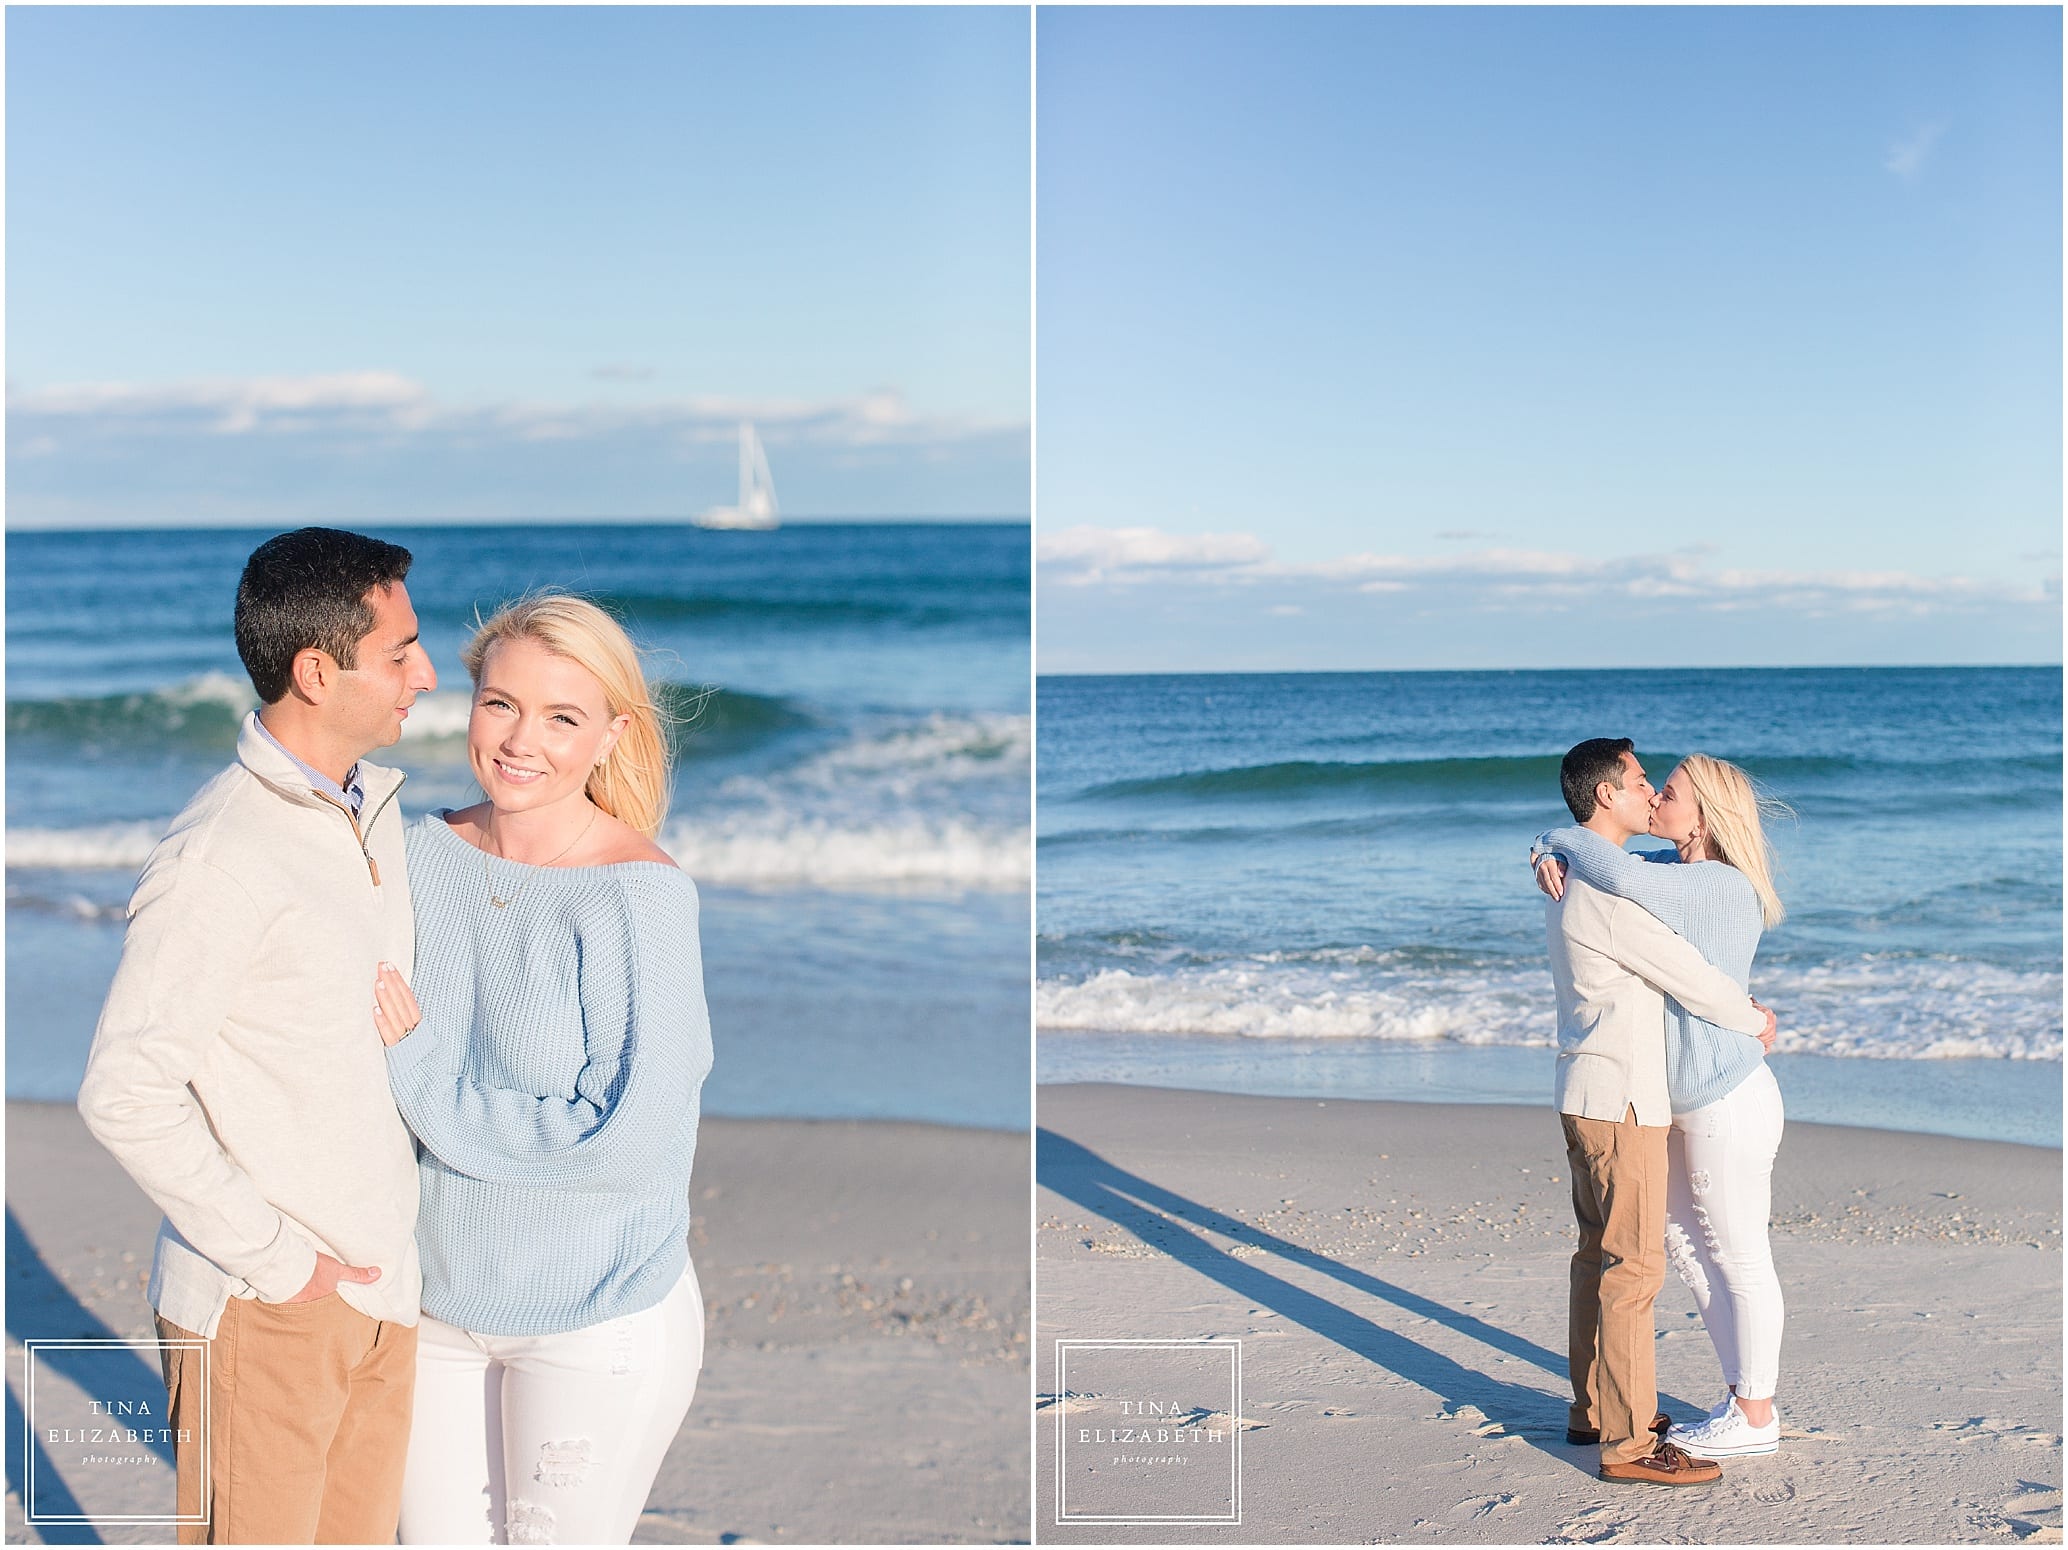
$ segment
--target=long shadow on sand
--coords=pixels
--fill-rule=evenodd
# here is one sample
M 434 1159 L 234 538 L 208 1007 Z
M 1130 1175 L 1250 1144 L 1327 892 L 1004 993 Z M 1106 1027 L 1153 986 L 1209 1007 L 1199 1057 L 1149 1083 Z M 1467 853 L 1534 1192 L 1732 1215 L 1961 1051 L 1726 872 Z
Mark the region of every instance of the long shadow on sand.
M 120 1338 L 100 1317 L 84 1306 L 41 1258 L 10 1207 L 6 1216 L 6 1330 L 12 1340 L 81 1340 L 114 1341 Z M 38 1512 L 66 1516 L 87 1512 L 63 1482 L 39 1438 L 31 1440 L 22 1406 L 10 1388 L 6 1399 L 7 1478 L 19 1501 L 28 1502 L 27 1448 L 35 1451 L 36 1505 Z M 93 1389 L 116 1376 L 118 1394 L 163 1395 L 163 1375 L 140 1356 L 39 1350 L 36 1361 Z M 104 1541 L 90 1526 L 40 1524 L 35 1526 L 44 1543 L 100 1544 Z M 174 1462 L 172 1445 L 155 1440 L 130 1446 L 146 1446 L 170 1466 Z
M 1048 1130 L 1037 1129 L 1037 1182 L 1133 1233 L 1141 1241 L 1240 1294 L 1430 1391 L 1453 1408 L 1471 1407 L 1552 1456 L 1570 1460 L 1575 1451 L 1563 1443 L 1566 1403 L 1527 1385 L 1508 1382 L 1470 1368 L 1213 1245 L 1187 1224 L 1265 1251 L 1472 1338 L 1557 1378 L 1561 1394 L 1569 1380 L 1566 1355 L 1278 1236 L 1121 1169 L 1086 1147 Z

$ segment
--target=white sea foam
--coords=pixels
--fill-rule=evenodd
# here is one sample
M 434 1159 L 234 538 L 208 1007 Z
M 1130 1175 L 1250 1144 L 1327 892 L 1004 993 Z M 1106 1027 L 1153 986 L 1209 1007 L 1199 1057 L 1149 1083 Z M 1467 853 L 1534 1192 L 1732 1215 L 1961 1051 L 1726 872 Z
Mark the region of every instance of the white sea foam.
M 1031 874 L 1028 804 L 1029 722 L 1025 716 L 939 715 L 862 728 L 847 741 L 784 770 L 728 778 L 700 809 L 683 809 L 669 829 L 670 849 L 700 880 L 746 886 L 861 889 L 1017 891 L 1026 888 Z
M 1543 976 L 1544 998 L 1531 1005 L 1522 986 L 1436 987 L 1377 983 L 1345 975 L 1284 974 L 1259 965 L 1159 974 L 1107 970 L 1075 983 L 1042 980 L 1036 987 L 1037 1021 L 1042 1028 L 1165 1034 L 1213 1034 L 1257 1038 L 1322 1038 L 1406 1042 L 1447 1041 L 1469 1044 L 1551 1044 L 1548 973 Z
M 999 714 L 952 715 L 936 712 L 923 722 L 865 736 L 819 756 L 812 765 L 826 770 L 941 770 L 959 777 L 994 775 L 1002 769 L 1025 766 L 1031 750 L 1031 720 L 1027 715 Z
M 1008 892 L 1024 889 L 1030 877 L 1028 832 L 996 831 L 956 821 L 927 822 L 916 819 L 861 828 L 838 827 L 809 819 L 787 822 L 737 816 L 711 825 L 684 818 L 669 825 L 659 841 L 699 883 L 748 887 L 786 888 L 805 887 L 833 891 L 952 891 Z
M 955 820 L 927 821 L 916 818 L 860 827 L 839 826 L 821 820 L 753 814 L 705 822 L 680 817 L 664 831 L 660 842 L 697 881 L 714 885 L 852 891 L 888 890 L 1009 892 L 1026 888 L 1030 873 L 1028 832 L 992 829 Z M 6 866 L 15 869 L 91 870 L 140 868 L 168 826 L 170 819 L 65 829 L 14 829 L 7 833 Z
M 162 691 L 162 698 L 169 704 L 186 706 L 214 703 L 241 713 L 256 708 L 257 698 L 248 679 L 224 672 L 211 671 Z
M 472 690 L 439 690 L 417 697 L 403 726 L 403 740 L 411 744 L 465 737 L 472 706 Z M 379 762 L 380 754 L 372 756 Z
M 138 735 L 185 719 L 176 713 L 214 706 L 240 717 L 258 707 L 256 696 L 247 678 L 220 671 L 211 671 L 167 687 L 109 698 L 123 705 L 134 718 Z M 442 690 L 417 697 L 402 728 L 405 741 L 419 743 L 464 736 L 471 708 L 471 692 Z M 59 702 L 42 710 L 61 709 L 66 702 Z M 90 707 L 93 701 L 69 702 Z
M 77 921 L 93 923 L 121 922 L 127 919 L 126 904 L 97 901 L 77 892 L 60 890 L 49 893 L 32 892 L 9 884 L 4 892 L 9 909 L 21 908 L 64 917 Z
M 931 799 L 955 801 L 947 789 L 975 782 L 1010 783 L 1024 791 L 1031 754 L 1030 718 L 1023 715 L 933 714 L 923 721 L 861 730 L 848 741 L 812 756 L 777 778 L 780 785 L 818 793 L 854 793 L 860 785 L 876 803 L 904 804 Z M 750 794 L 767 777 L 741 775 L 727 782 L 722 792 L 732 796 Z
M 170 819 L 150 821 L 108 824 L 66 829 L 23 828 L 7 830 L 5 864 L 8 869 L 139 869 L 168 827 Z
M 1037 1022 L 1041 1028 L 1155 1035 L 1219 1035 L 1257 1039 L 1300 1038 L 1549 1048 L 1555 1042 L 1554 1001 L 1548 970 L 1538 966 L 1459 970 L 1375 968 L 1355 950 L 1342 950 L 1332 968 L 1269 954 L 1213 967 L 1142 973 L 1112 968 L 1078 980 L 1045 979 L 1036 985 Z M 1975 1057 L 2061 1060 L 2061 974 L 1949 958 L 1921 959 L 1869 955 L 1840 965 L 1779 966 L 1756 975 L 1755 990 L 1781 1017 L 1778 1052 L 1926 1060 Z
M 2017 968 L 1947 957 L 1907 958 L 1870 954 L 1842 963 L 1802 966 L 1780 965 L 1768 973 L 1755 970 L 1755 992 L 1783 1018 L 1780 1049 L 1835 1055 L 1892 1056 L 1915 1059 L 1989 1057 L 2061 1060 L 2063 979 L 2060 972 Z

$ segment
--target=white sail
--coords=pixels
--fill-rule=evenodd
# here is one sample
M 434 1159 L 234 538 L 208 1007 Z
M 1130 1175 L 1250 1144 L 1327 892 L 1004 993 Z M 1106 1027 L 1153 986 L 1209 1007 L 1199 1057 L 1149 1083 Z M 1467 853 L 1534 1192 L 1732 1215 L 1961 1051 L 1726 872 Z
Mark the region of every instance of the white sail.
M 779 526 L 779 513 L 771 474 L 763 447 L 751 423 L 743 421 L 739 428 L 739 496 L 736 506 L 711 508 L 692 518 L 696 525 L 713 529 L 766 530 Z

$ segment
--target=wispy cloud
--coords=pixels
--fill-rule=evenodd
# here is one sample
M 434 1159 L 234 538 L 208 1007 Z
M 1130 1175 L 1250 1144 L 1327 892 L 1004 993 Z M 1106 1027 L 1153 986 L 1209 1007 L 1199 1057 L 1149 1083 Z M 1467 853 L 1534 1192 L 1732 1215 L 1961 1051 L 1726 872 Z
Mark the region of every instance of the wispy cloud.
M 668 395 L 614 381 L 565 400 L 455 401 L 400 372 L 367 370 L 262 378 L 10 385 L 8 397 L 8 517 L 12 526 L 186 521 L 248 522 L 286 517 L 472 519 L 551 514 L 675 515 L 720 502 L 733 491 L 737 426 L 752 420 L 767 446 L 788 508 L 799 513 L 896 516 L 1011 515 L 1026 511 L 1027 425 L 922 411 L 889 386 L 838 398 Z
M 424 424 L 431 402 L 424 387 L 395 372 L 371 370 L 325 374 L 234 379 L 196 379 L 173 384 L 81 383 L 8 394 L 9 414 L 82 422 L 94 420 L 146 421 L 182 420 L 220 434 L 243 434 L 263 428 L 301 428 L 314 419 L 374 421 L 400 427 Z
M 1818 613 L 1929 612 L 1941 609 L 2058 600 L 2059 575 L 2020 586 L 1886 570 L 1797 571 L 1718 566 L 1708 548 L 1604 558 L 1550 550 L 1486 548 L 1460 554 L 1402 555 L 1368 552 L 1303 563 L 1277 562 L 1264 542 L 1249 534 L 1171 535 L 1152 528 L 1106 529 L 1078 527 L 1042 540 L 1037 551 L 1043 584 L 1069 587 L 1204 586 L 1267 588 L 1276 597 L 1289 587 L 1312 594 L 1427 595 L 1453 608 L 1493 610 L 1560 609 L 1592 604 L 1671 602 L 1707 613 L 1779 608 Z
M 1948 127 L 1944 121 L 1934 120 L 1923 125 L 1891 147 L 1884 162 L 1885 170 L 1907 180 L 1914 177 L 1922 168 Z
M 1148 527 L 1114 529 L 1080 526 L 1041 536 L 1037 546 L 1038 562 L 1067 584 L 1086 584 L 1107 580 L 1140 581 L 1186 573 L 1217 575 L 1238 574 L 1268 561 L 1269 549 L 1261 540 L 1246 534 L 1173 535 Z
M 755 421 L 765 441 L 847 447 L 938 444 L 1021 428 L 968 418 L 916 414 L 894 388 L 881 388 L 847 399 L 740 399 L 711 395 L 632 402 L 458 404 L 441 402 L 424 385 L 392 371 L 368 370 L 304 376 L 192 380 L 168 384 L 80 383 L 8 393 L 9 418 L 49 445 L 62 446 L 68 438 L 108 435 L 298 435 L 340 439 L 440 434 L 512 438 L 525 441 L 601 439 L 630 430 L 661 431 L 685 443 L 731 440 L 741 420 Z M 627 372 L 644 368 L 599 368 Z

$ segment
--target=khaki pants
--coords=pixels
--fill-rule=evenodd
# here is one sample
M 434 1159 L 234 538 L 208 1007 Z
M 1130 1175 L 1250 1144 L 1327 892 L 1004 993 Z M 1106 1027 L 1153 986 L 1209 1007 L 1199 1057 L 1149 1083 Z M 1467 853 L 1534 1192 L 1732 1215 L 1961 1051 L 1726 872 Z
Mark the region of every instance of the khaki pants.
M 395 1536 L 411 1414 L 417 1329 L 369 1318 L 334 1295 L 309 1302 L 276 1304 L 232 1297 L 210 1343 L 205 1422 L 199 1351 L 166 1348 L 163 1357 L 172 1426 L 193 1440 L 177 1444 L 177 1503 L 182 1516 L 207 1512 L 207 1523 L 180 1525 L 178 1543 L 391 1544 Z M 200 1339 L 160 1317 L 156 1325 L 163 1340 Z M 203 1437 L 210 1452 L 205 1499 L 201 1469 Z
M 1579 1241 L 1570 1267 L 1569 1358 L 1573 1397 L 1569 1423 L 1574 1429 L 1598 1431 L 1603 1464 L 1627 1462 L 1650 1454 L 1656 1442 L 1648 1427 L 1657 1409 L 1653 1307 L 1663 1282 L 1668 1126 L 1638 1126 L 1632 1108 L 1620 1123 L 1562 1115 Z

